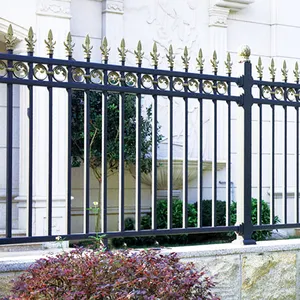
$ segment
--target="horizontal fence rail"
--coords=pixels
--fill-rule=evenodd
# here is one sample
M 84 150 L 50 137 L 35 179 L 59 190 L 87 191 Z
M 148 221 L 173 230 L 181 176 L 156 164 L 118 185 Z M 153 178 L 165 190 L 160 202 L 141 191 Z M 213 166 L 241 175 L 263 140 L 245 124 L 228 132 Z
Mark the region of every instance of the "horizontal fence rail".
M 249 47 L 243 47 L 240 52 L 244 65 L 244 74 L 240 77 L 232 77 L 232 63 L 229 53 L 225 62 L 227 76 L 218 75 L 219 62 L 215 51 L 210 62 L 213 70 L 212 74 L 203 74 L 204 60 L 201 49 L 196 60 L 199 73 L 189 72 L 190 57 L 186 46 L 181 58 L 184 68 L 183 72 L 174 70 L 175 56 L 171 45 L 167 54 L 169 70 L 159 69 L 159 54 L 155 42 L 150 56 L 154 68 L 141 67 L 144 55 L 140 41 L 134 53 L 138 66 L 126 66 L 126 50 L 124 39 L 118 49 L 121 65 L 109 64 L 109 48 L 105 37 L 101 44 L 102 63 L 91 62 L 92 47 L 88 35 L 83 46 L 86 61 L 74 61 L 72 55 L 74 46 L 70 33 L 64 43 L 67 54 L 67 60 L 53 58 L 55 44 L 51 30 L 45 41 L 48 57 L 33 56 L 35 42 L 32 28 L 26 37 L 28 56 L 12 54 L 16 43 L 11 25 L 5 38 L 7 53 L 0 53 L 0 84 L 6 85 L 7 108 L 6 141 L 6 216 L 5 237 L 0 238 L 0 244 L 55 241 L 58 235 L 54 230 L 56 169 L 55 158 L 55 135 L 56 105 L 66 106 L 65 148 L 66 168 L 60 171 L 66 175 L 65 194 L 63 201 L 65 229 L 58 234 L 62 239 L 76 240 L 102 234 L 107 238 L 137 236 L 235 232 L 242 237 L 243 244 L 254 244 L 253 231 L 300 227 L 299 218 L 299 76 L 297 64 L 294 71 L 297 83 L 288 83 L 285 62 L 282 71 L 284 82 L 276 82 L 274 62 L 270 66 L 271 81 L 262 81 L 263 68 L 260 58 L 257 67 L 259 80 L 253 79 Z M 27 169 L 26 236 L 13 235 L 13 145 L 14 119 L 13 115 L 14 87 L 27 86 L 25 102 L 28 98 L 28 140 Z M 35 108 L 41 105 L 41 101 L 47 104 L 47 126 L 43 134 L 47 139 L 47 172 L 45 197 L 46 213 L 44 217 L 46 222 L 44 234 L 34 234 L 34 223 L 34 208 L 36 204 L 34 164 L 34 147 L 38 141 L 35 136 Z M 168 141 L 166 159 L 166 227 L 161 229 L 158 220 L 158 191 L 159 147 L 163 138 L 159 122 L 159 103 L 167 100 L 167 133 L 165 137 Z M 189 164 L 190 122 L 189 105 L 197 103 L 197 129 L 197 179 L 196 224 L 190 224 L 191 213 L 189 203 Z M 211 218 L 208 225 L 204 223 L 203 209 L 204 201 L 204 125 L 205 111 L 208 107 L 211 111 L 210 125 L 211 139 Z M 175 122 L 182 125 L 182 212 L 181 229 L 174 226 L 174 209 L 175 171 L 174 134 Z M 83 166 L 83 200 L 81 204 L 83 210 L 82 233 L 72 233 L 72 166 L 76 163 Z M 218 172 L 220 137 L 219 130 L 223 125 L 226 129 L 226 144 L 224 148 L 226 165 L 225 211 L 220 222 L 217 215 L 218 195 Z M 288 173 L 289 141 L 288 137 L 289 115 L 291 108 L 294 114 L 293 120 L 295 145 L 293 154 L 295 159 L 294 202 L 294 220 L 289 219 L 288 187 L 289 179 Z M 239 173 L 235 222 L 232 218 L 231 210 L 234 204 L 231 185 L 232 177 L 232 141 L 236 129 L 232 124 L 233 108 L 238 112 Z M 283 168 L 281 212 L 275 202 L 276 172 L 279 157 L 276 146 L 276 134 L 275 125 L 279 122 L 275 114 L 278 109 L 283 110 L 282 126 L 283 130 L 283 150 L 280 157 Z M 126 173 L 130 165 L 134 167 L 132 173 L 135 182 L 134 195 L 134 228 L 126 230 Z M 112 171 L 118 172 L 117 226 L 117 230 L 110 230 L 110 218 L 109 177 Z M 263 166 L 267 158 L 270 162 L 270 201 L 268 207 L 268 221 L 264 219 L 265 211 L 263 198 L 265 171 Z M 148 212 L 143 211 L 143 175 L 151 172 L 151 199 Z M 270 156 L 264 155 L 263 138 L 265 134 L 264 112 L 267 108 L 270 112 Z M 91 194 L 91 169 L 99 185 L 99 201 L 93 201 Z M 110 142 L 115 128 L 110 121 L 112 111 L 118 112 L 115 116 L 117 137 L 113 148 Z M 179 98 L 182 105 L 182 119 L 174 120 L 175 104 Z M 257 176 L 257 200 L 253 209 L 253 171 Z M 149 228 L 145 229 L 141 219 L 147 213 L 150 219 Z M 254 150 L 252 134 L 257 128 L 258 148 Z M 46 91 L 43 99 L 38 98 L 38 91 Z M 257 222 L 251 223 L 255 207 Z M 56 98 L 58 90 L 65 92 L 64 96 Z M 221 112 L 228 120 L 221 123 Z M 145 99 L 151 104 L 144 108 Z M 92 228 L 91 221 L 93 217 L 96 225 Z M 243 91 L 242 95 L 237 94 L 239 89 Z

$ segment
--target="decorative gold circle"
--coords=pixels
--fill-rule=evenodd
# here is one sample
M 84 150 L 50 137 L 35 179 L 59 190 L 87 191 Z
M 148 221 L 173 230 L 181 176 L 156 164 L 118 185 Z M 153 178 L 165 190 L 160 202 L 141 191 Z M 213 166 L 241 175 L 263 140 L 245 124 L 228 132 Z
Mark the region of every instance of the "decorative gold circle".
M 263 86 L 262 89 L 262 94 L 263 98 L 267 99 L 271 99 L 272 98 L 271 95 L 272 90 L 271 89 L 269 86 Z
M 65 81 L 67 77 L 67 71 L 64 67 L 60 66 L 56 66 L 55 68 L 54 66 L 53 73 L 54 73 L 53 76 L 56 81 L 61 82 Z
M 33 73 L 34 77 L 38 80 L 45 80 L 47 77 L 47 68 L 45 66 L 41 64 L 38 64 L 34 66 Z
M 91 76 L 91 82 L 96 84 L 100 84 L 102 83 L 103 75 L 101 71 L 96 69 L 95 69 L 93 70 L 92 70 L 90 74 Z
M 213 93 L 213 82 L 208 80 L 205 80 L 203 83 L 203 88 L 202 88 L 204 93 L 210 94 Z
M 217 92 L 222 95 L 226 94 L 227 92 L 227 83 L 225 82 L 221 82 L 221 81 L 217 83 Z
M 168 78 L 164 76 L 160 76 L 158 79 L 158 88 L 162 90 L 166 90 L 169 86 L 169 82 Z
M 119 85 L 120 80 L 120 76 L 119 73 L 118 73 L 114 71 L 113 71 L 109 73 L 108 74 L 108 83 L 112 85 Z
M 153 87 L 153 78 L 149 75 L 143 75 L 141 79 L 142 85 L 144 88 L 149 89 Z
M 28 69 L 27 65 L 22 62 L 16 62 L 14 65 L 14 69 L 13 74 L 14 72 L 15 77 L 22 79 L 26 77 L 27 77 L 28 73 Z
M 79 68 L 76 68 L 72 70 L 72 79 L 76 82 L 82 82 L 84 81 L 84 77 L 85 71 L 84 73 L 83 69 Z
M 195 79 L 190 79 L 188 82 L 188 87 L 189 91 L 193 92 L 197 92 L 199 89 L 199 84 L 197 80 Z
M 125 84 L 130 87 L 135 87 L 136 85 L 137 80 L 135 74 L 131 73 L 127 73 L 125 76 Z
M 295 97 L 296 92 L 295 89 L 291 88 L 290 87 L 287 91 L 287 96 L 288 100 L 292 101 L 296 101 L 296 95 Z
M 284 100 L 284 90 L 282 88 L 278 87 L 276 87 L 274 92 L 276 93 L 274 94 L 276 99 L 279 100 Z
M 0 61 L 0 77 L 5 77 L 7 73 L 7 70 L 6 69 L 7 67 L 5 63 L 6 62 Z
M 179 91 L 181 91 L 183 89 L 184 85 L 183 86 L 184 82 L 181 78 L 175 78 L 173 81 L 173 86 L 174 90 Z

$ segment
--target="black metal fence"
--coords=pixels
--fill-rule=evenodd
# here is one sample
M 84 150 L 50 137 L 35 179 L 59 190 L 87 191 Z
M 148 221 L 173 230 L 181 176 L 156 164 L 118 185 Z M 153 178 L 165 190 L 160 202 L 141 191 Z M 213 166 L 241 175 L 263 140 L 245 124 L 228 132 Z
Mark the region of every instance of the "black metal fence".
M 57 237 L 52 233 L 53 137 L 53 89 L 65 89 L 67 93 L 68 117 L 67 177 L 66 206 L 66 233 L 61 237 L 69 240 L 82 239 L 96 232 L 90 229 L 89 218 L 91 204 L 90 197 L 90 103 L 91 91 L 101 92 L 101 158 L 101 206 L 99 211 L 101 215 L 101 225 L 98 234 L 104 234 L 108 237 L 115 237 L 194 233 L 235 232 L 242 237 L 244 245 L 256 243 L 251 237 L 253 230 L 299 227 L 299 93 L 300 88 L 298 66 L 294 71 L 296 83 L 287 83 L 286 67 L 283 68 L 284 82 L 276 82 L 274 64 L 270 69 L 272 81 L 262 81 L 262 66 L 260 62 L 258 66 L 259 80 L 253 80 L 249 48 L 244 47 L 241 53 L 244 63 L 244 74 L 240 77 L 231 76 L 232 63 L 229 55 L 226 62 L 227 77 L 218 75 L 218 60 L 215 52 L 211 61 L 213 74 L 203 74 L 204 61 L 201 49 L 197 59 L 198 73 L 189 72 L 190 58 L 186 47 L 182 59 L 184 71 L 173 70 L 175 57 L 171 46 L 167 55 L 169 70 L 158 69 L 159 54 L 155 43 L 151 55 L 154 68 L 142 68 L 143 51 L 140 42 L 135 52 L 137 67 L 125 65 L 126 52 L 124 40 L 119 49 L 121 65 L 108 64 L 109 48 L 104 37 L 101 48 L 103 63 L 95 63 L 90 61 L 92 47 L 88 35 L 84 45 L 86 61 L 76 61 L 72 59 L 73 44 L 70 33 L 65 44 L 68 60 L 53 59 L 54 43 L 51 31 L 46 42 L 49 58 L 37 57 L 33 55 L 35 41 L 31 29 L 26 40 L 28 48 L 28 56 L 12 54 L 16 41 L 10 26 L 6 39 L 7 53 L 0 53 L 1 84 L 7 84 L 7 94 L 6 221 L 6 237 L 0 238 L 0 244 L 6 244 L 45 241 L 53 241 Z M 27 214 L 27 237 L 17 237 L 12 235 L 12 177 L 13 156 L 12 154 L 14 85 L 28 86 L 29 103 L 28 112 L 29 132 Z M 33 112 L 35 87 L 48 88 L 49 121 L 48 132 L 48 171 L 47 222 L 48 231 L 46 236 L 33 236 L 32 228 L 33 216 L 33 145 L 34 117 Z M 84 231 L 80 234 L 72 234 L 71 227 L 71 187 L 72 149 L 72 95 L 76 89 L 84 92 L 84 171 L 85 175 L 84 194 Z M 118 231 L 109 231 L 107 219 L 108 198 L 107 191 L 107 138 L 108 132 L 107 123 L 108 99 L 112 93 L 118 95 L 119 107 L 119 158 L 117 165 L 119 176 L 119 204 Z M 135 168 L 136 172 L 135 207 L 135 231 L 125 230 L 125 158 L 124 105 L 128 94 L 133 95 L 136 109 L 136 141 Z M 156 209 L 157 199 L 157 156 L 158 142 L 157 107 L 160 95 L 168 98 L 168 154 L 167 229 L 158 229 Z M 152 172 L 151 203 L 151 230 L 141 230 L 142 203 L 141 182 L 141 137 L 142 95 L 152 96 L 152 135 L 151 168 Z M 183 168 L 182 199 L 183 203 L 182 228 L 173 228 L 172 214 L 173 190 L 173 98 L 181 98 L 184 104 L 183 133 Z M 188 227 L 188 104 L 191 99 L 198 101 L 199 116 L 198 123 L 199 143 L 198 147 L 197 212 L 198 223 L 196 227 Z M 211 102 L 213 107 L 212 196 L 211 226 L 202 226 L 203 177 L 203 102 Z M 218 103 L 225 103 L 228 117 L 227 129 L 226 170 L 226 225 L 217 227 L 216 218 L 217 186 Z M 265 106 L 271 107 L 271 146 L 270 219 L 270 224 L 262 224 L 261 217 L 262 182 L 262 112 Z M 284 113 L 283 123 L 284 129 L 283 171 L 284 175 L 283 194 L 283 218 L 280 224 L 274 224 L 275 192 L 275 106 L 283 107 Z M 237 225 L 231 225 L 230 210 L 232 199 L 230 190 L 231 174 L 231 153 L 232 135 L 231 118 L 233 102 L 238 105 L 241 123 L 240 150 L 240 179 L 237 207 Z M 296 146 L 295 151 L 296 162 L 295 167 L 296 180 L 295 189 L 295 221 L 288 223 L 287 216 L 287 120 L 287 110 L 290 106 L 296 109 L 295 131 Z M 259 134 L 258 169 L 259 175 L 257 211 L 258 221 L 256 225 L 251 223 L 252 171 L 252 108 L 256 104 L 259 108 Z M 243 92 L 241 96 L 232 95 L 232 89 L 242 88 Z M 257 97 L 253 96 L 255 88 L 259 91 Z

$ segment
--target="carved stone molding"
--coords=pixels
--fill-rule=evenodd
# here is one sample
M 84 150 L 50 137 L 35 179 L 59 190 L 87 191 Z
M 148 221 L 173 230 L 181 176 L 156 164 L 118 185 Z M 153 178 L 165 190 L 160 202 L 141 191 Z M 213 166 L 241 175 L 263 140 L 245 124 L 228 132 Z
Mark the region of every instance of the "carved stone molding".
M 70 6 L 71 0 L 41 0 L 38 5 L 37 14 L 40 15 L 51 16 L 65 18 L 71 18 L 71 11 Z
M 107 13 L 123 14 L 124 12 L 124 0 L 103 0 L 102 3 L 102 12 L 105 13 L 109 12 Z
M 231 11 L 238 11 L 247 7 L 248 7 L 248 5 L 256 1 L 254 0 L 218 0 L 215 2 L 215 6 L 229 9 Z
M 227 21 L 229 13 L 229 9 L 228 9 L 215 6 L 214 7 L 209 9 L 209 26 L 226 27 L 227 27 Z

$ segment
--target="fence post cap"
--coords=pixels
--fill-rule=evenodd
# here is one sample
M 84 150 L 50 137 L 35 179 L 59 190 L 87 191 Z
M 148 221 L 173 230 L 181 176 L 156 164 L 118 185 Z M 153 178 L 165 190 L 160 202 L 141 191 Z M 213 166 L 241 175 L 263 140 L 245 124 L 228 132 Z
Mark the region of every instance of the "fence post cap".
M 249 46 L 247 45 L 242 45 L 239 47 L 238 54 L 240 58 L 240 62 L 243 62 L 250 61 L 251 50 Z

